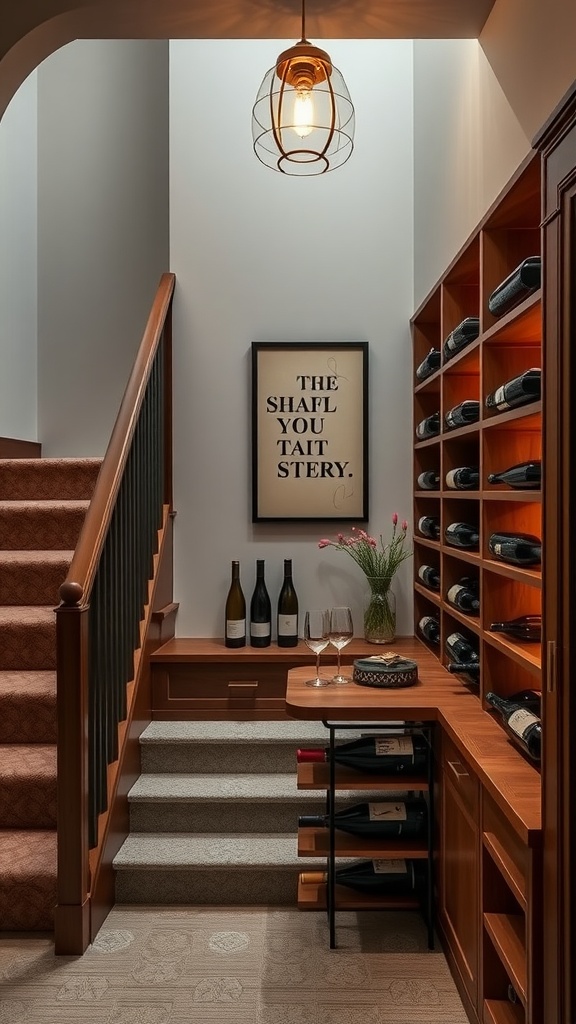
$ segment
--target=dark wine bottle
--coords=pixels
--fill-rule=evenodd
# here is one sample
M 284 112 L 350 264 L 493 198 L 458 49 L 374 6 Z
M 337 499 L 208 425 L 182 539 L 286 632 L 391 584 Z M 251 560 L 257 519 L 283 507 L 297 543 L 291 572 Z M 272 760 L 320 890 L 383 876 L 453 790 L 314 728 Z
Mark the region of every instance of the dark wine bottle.
M 520 375 L 508 381 L 486 396 L 485 402 L 486 408 L 494 408 L 499 411 L 503 411 L 532 402 L 539 400 L 541 396 L 541 369 L 532 367 Z
M 441 353 L 439 349 L 432 348 L 428 354 L 416 369 L 416 378 L 420 381 L 424 381 L 441 366 Z
M 350 834 L 378 838 L 394 838 L 417 839 L 425 833 L 427 821 L 427 803 L 422 798 L 403 801 L 394 800 L 362 803 L 336 811 L 334 816 L 336 829 Z M 298 818 L 298 827 L 327 827 L 329 823 L 329 815 L 303 815 Z
M 526 689 L 512 694 L 510 698 L 513 702 L 521 704 L 536 714 L 539 719 L 541 716 L 541 693 L 531 689 Z
M 426 516 L 421 516 L 418 521 L 418 529 L 421 534 L 429 539 L 436 540 L 440 538 L 440 525 L 438 517 Z
M 512 620 L 496 622 L 492 622 L 489 627 L 490 631 L 503 633 L 517 639 L 528 642 L 541 642 L 542 636 L 541 621 L 541 615 L 535 614 L 531 614 L 518 617 Z
M 479 486 L 479 472 L 478 467 L 459 467 L 448 472 L 445 479 L 447 488 L 457 490 L 476 490 Z
M 527 708 L 525 704 L 501 697 L 490 690 L 486 695 L 486 701 L 500 713 L 507 732 L 519 747 L 535 761 L 540 761 L 542 737 L 542 727 L 540 718 Z
M 418 570 L 418 576 L 424 585 L 430 589 L 436 591 L 440 591 L 440 574 L 438 570 L 432 566 L 428 565 L 422 565 Z
M 447 663 L 446 669 L 453 674 L 462 675 L 466 677 L 467 681 L 474 684 L 479 684 L 480 670 L 480 663 L 477 661 L 472 661 L 468 662 L 457 662 Z
M 278 600 L 277 615 L 277 642 L 279 647 L 295 647 L 298 643 L 298 601 L 292 578 L 292 559 L 284 559 L 284 577 Z
M 518 1003 L 519 999 L 518 995 L 512 984 L 508 984 L 507 989 L 507 997 L 509 1002 L 514 1003 Z
M 256 560 L 256 580 L 250 606 L 250 646 L 257 648 L 269 647 L 271 641 L 271 604 L 265 581 L 265 565 L 264 560 Z
M 464 577 L 448 589 L 446 596 L 446 601 L 466 614 L 478 615 L 480 606 L 477 582 L 468 577 Z
M 335 883 L 360 892 L 377 895 L 406 896 L 414 895 L 415 899 L 424 890 L 425 878 L 425 868 L 422 862 L 417 860 L 391 859 L 379 859 L 353 863 L 337 869 L 335 873 Z M 301 885 L 326 883 L 328 879 L 327 872 L 302 872 L 300 876 Z
M 440 479 L 439 474 L 434 471 L 425 471 L 417 476 L 417 487 L 426 490 L 439 490 L 439 483 Z
M 416 427 L 416 435 L 419 440 L 424 440 L 435 436 L 440 433 L 440 413 L 436 412 L 422 420 Z
M 445 424 L 448 429 L 453 429 L 473 423 L 479 420 L 480 410 L 480 402 L 472 400 L 465 400 L 445 413 L 444 420 Z
M 477 549 L 479 542 L 479 535 L 476 527 L 463 522 L 455 522 L 448 525 L 445 530 L 445 541 L 448 545 L 465 549 Z
M 438 621 L 434 616 L 427 615 L 420 618 L 418 625 L 419 631 L 425 638 L 429 642 L 435 645 L 439 645 L 440 641 L 440 625 Z
M 493 484 L 503 483 L 513 488 L 520 489 L 540 489 L 541 485 L 541 460 L 534 460 L 517 464 L 499 473 L 488 474 L 488 483 Z
M 512 309 L 540 287 L 541 281 L 541 256 L 532 256 L 522 261 L 509 276 L 498 285 L 490 295 L 488 301 L 488 307 L 491 314 L 496 317 L 500 317 Z
M 446 337 L 443 347 L 443 352 L 444 360 L 450 359 L 479 336 L 480 330 L 480 323 L 479 318 L 473 317 L 467 317 Z
M 231 582 L 225 605 L 225 647 L 239 648 L 246 646 L 246 611 L 245 600 L 240 581 L 239 569 L 240 565 L 239 561 L 232 561 Z
M 537 565 L 541 563 L 541 541 L 538 537 L 527 534 L 498 532 L 491 534 L 488 542 L 489 552 L 497 559 L 514 565 L 523 566 Z
M 409 735 L 403 734 L 382 735 L 363 737 L 335 746 L 334 757 L 335 763 L 362 772 L 379 775 L 415 775 L 424 770 L 427 763 L 427 743 L 420 734 Z M 330 748 L 298 749 L 297 754 L 297 762 L 327 762 L 330 757 Z
M 469 663 L 479 663 L 479 657 L 478 650 L 459 632 L 455 631 L 447 636 L 445 643 L 445 647 L 446 651 L 453 661 L 462 665 Z

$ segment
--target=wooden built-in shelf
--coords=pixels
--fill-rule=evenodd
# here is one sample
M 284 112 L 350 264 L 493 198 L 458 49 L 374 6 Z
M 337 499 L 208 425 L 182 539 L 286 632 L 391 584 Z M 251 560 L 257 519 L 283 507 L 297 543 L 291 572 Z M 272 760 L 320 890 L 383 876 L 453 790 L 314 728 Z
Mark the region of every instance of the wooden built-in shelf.
M 492 832 L 483 832 L 483 844 L 508 885 L 515 898 L 523 910 L 527 910 L 527 902 L 526 879 L 504 845 L 496 834 Z
M 525 1020 L 524 1010 L 520 1004 L 502 1000 L 495 1000 L 492 999 L 484 1001 L 484 1024 L 524 1024 Z
M 442 600 L 439 592 L 430 590 L 423 585 L 416 582 L 414 585 L 414 590 L 426 599 L 439 606 L 440 606 Z
M 439 493 L 441 498 L 450 500 L 454 499 L 461 500 L 465 499 L 472 500 L 478 500 L 481 494 L 477 491 L 467 490 L 445 490 Z
M 457 621 L 467 628 L 469 631 L 479 635 L 481 631 L 480 623 L 478 617 L 470 616 L 462 612 L 446 601 L 442 601 L 442 606 L 446 613 L 453 617 Z
M 430 549 L 440 551 L 440 542 L 437 540 L 435 541 L 419 535 L 414 535 L 414 542 L 430 548 Z
M 542 338 L 541 289 L 538 289 L 517 306 L 499 319 L 498 321 L 485 331 L 481 339 L 482 345 L 488 344 L 515 343 L 522 345 L 536 342 Z
M 483 561 L 479 552 L 460 548 L 442 543 L 441 548 L 443 553 L 474 565 L 480 566 Z
M 509 656 L 513 661 L 522 666 L 538 678 L 541 674 L 541 646 L 537 643 L 524 643 L 511 639 L 504 634 L 492 632 L 488 630 L 484 633 L 484 640 L 493 647 Z
M 416 909 L 420 906 L 417 899 L 408 897 L 380 897 L 362 893 L 341 885 L 335 885 L 336 910 L 393 910 Z M 303 884 L 299 878 L 298 887 L 298 909 L 303 910 L 326 910 L 326 894 L 327 886 L 325 882 Z
M 432 374 L 423 381 L 416 385 L 414 390 L 416 394 L 429 391 L 436 394 L 439 390 L 439 385 L 443 369 L 439 368 Z
M 487 490 L 481 492 L 480 496 L 483 501 L 500 501 L 523 502 L 534 502 L 536 503 L 541 501 L 541 492 L 538 490 Z
M 448 360 L 443 362 L 439 372 L 447 373 L 462 374 L 467 376 L 478 372 L 479 362 L 479 354 L 481 339 L 477 338 L 462 349 Z
M 433 437 L 429 438 L 416 442 L 415 446 L 414 446 L 416 450 L 419 450 L 431 447 L 440 443 L 440 435 L 436 435 Z
M 487 932 L 514 988 L 525 1007 L 527 991 L 527 975 L 524 916 L 517 914 L 491 913 L 484 913 L 484 924 Z
M 534 587 L 541 588 L 542 584 L 542 574 L 540 569 L 535 569 L 525 568 L 488 558 L 482 560 L 484 568 L 501 576 L 524 583 Z
M 450 440 L 457 440 L 463 437 L 470 437 L 474 435 L 479 435 L 479 422 L 475 422 L 459 427 L 453 428 L 449 430 L 444 429 L 442 432 L 441 437 L 443 441 Z
M 516 407 L 502 412 L 497 412 L 491 415 L 485 415 L 482 420 L 482 430 L 493 429 L 504 426 L 514 427 L 515 429 L 528 430 L 541 430 L 541 417 L 542 405 L 541 401 L 536 401 L 525 405 Z
M 337 857 L 350 857 L 372 859 L 426 859 L 428 855 L 426 841 L 393 839 L 371 839 L 365 836 L 355 836 L 337 829 L 335 835 L 335 853 Z M 329 828 L 301 827 L 298 830 L 298 857 L 327 857 L 329 852 Z
M 356 772 L 352 770 L 336 764 L 335 769 L 335 788 L 341 790 L 384 791 L 394 791 L 407 792 L 428 790 L 428 784 L 427 779 L 421 776 L 406 776 L 402 775 L 384 776 Z M 329 785 L 329 764 L 319 762 L 308 762 L 297 764 L 297 787 L 301 790 L 326 790 Z

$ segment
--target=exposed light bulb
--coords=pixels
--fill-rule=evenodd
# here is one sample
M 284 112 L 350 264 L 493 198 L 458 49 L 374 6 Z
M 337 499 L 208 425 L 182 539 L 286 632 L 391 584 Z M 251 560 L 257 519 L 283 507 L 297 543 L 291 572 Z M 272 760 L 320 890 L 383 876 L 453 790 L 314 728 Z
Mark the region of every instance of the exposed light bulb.
M 300 138 L 304 138 L 310 134 L 313 130 L 314 124 L 314 106 L 311 90 L 305 89 L 296 90 L 296 94 L 294 103 L 293 130 Z

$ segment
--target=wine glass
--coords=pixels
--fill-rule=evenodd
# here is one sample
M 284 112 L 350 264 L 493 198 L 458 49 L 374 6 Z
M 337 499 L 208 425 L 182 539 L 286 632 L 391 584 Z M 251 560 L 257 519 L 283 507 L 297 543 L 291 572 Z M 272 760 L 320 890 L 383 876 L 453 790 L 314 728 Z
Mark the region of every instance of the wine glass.
M 320 678 L 319 671 L 319 665 L 320 653 L 328 646 L 329 638 L 330 617 L 328 610 L 313 609 L 305 612 L 304 627 L 304 640 L 306 644 L 316 655 L 316 677 L 306 681 L 306 685 L 316 687 L 330 685 L 330 679 Z
M 336 648 L 338 657 L 337 669 L 337 673 L 333 678 L 333 682 L 337 684 L 342 684 L 350 681 L 350 677 L 341 674 L 341 650 L 353 639 L 353 628 L 352 615 L 349 607 L 333 607 L 330 611 L 329 642 Z

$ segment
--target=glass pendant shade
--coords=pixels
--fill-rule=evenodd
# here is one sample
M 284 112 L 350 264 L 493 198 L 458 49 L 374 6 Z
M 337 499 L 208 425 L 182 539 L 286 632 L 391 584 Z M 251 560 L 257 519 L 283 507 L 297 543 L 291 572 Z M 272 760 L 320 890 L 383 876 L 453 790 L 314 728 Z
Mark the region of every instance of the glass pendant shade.
M 316 175 L 335 169 L 347 161 L 353 151 L 355 118 L 354 108 L 342 75 L 334 66 L 326 52 L 311 44 L 303 37 L 301 41 L 279 55 L 275 66 L 266 73 L 257 95 L 252 114 L 252 130 L 255 153 L 262 163 L 275 170 L 290 175 Z

